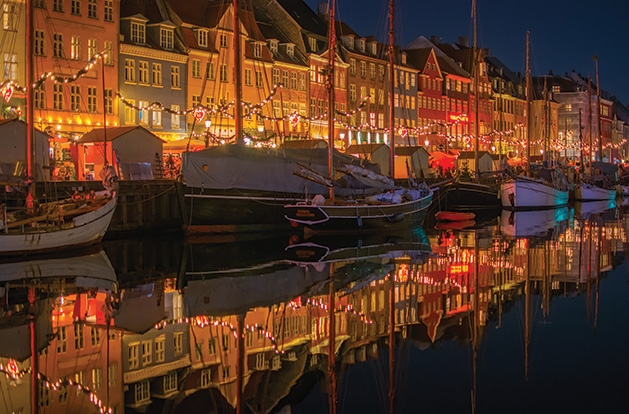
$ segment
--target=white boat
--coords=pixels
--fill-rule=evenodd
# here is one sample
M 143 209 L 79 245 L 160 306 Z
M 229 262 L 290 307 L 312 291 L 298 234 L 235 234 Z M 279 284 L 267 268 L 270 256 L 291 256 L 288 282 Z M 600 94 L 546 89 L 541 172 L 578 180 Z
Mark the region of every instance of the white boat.
M 54 203 L 54 211 L 22 219 L 13 218 L 5 212 L 5 220 L 1 220 L 0 233 L 0 256 L 21 256 L 80 249 L 100 242 L 104 236 L 109 226 L 117 204 L 117 194 L 114 192 L 92 202 L 80 201 L 74 208 L 69 211 L 62 212 L 59 210 L 65 206 L 72 205 L 72 200 L 64 203 L 60 202 Z M 70 211 L 76 215 L 70 216 Z M 71 218 L 66 220 L 66 216 Z
M 568 219 L 569 215 L 569 211 L 567 207 L 561 207 L 563 208 L 532 211 L 515 211 L 503 210 L 501 214 L 500 223 L 500 230 L 503 235 L 514 238 L 535 236 L 542 237 L 547 236 L 550 232 Z
M 503 208 L 510 210 L 523 210 L 546 209 L 561 207 L 567 205 L 570 191 L 559 189 L 544 180 L 533 179 L 525 177 L 513 177 L 501 183 L 501 200 Z
M 579 183 L 575 188 L 574 195 L 574 199 L 578 201 L 607 201 L 615 199 L 617 195 L 617 189 L 614 188 L 610 189 L 599 187 L 589 183 Z

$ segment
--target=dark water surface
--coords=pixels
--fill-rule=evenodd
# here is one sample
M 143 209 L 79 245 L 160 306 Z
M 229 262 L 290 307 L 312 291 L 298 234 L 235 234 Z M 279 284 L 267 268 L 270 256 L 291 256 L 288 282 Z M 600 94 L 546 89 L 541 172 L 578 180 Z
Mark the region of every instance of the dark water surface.
M 424 227 L 393 234 L 303 239 L 301 235 L 266 237 L 158 238 L 104 241 L 103 249 L 25 262 L 0 263 L 0 372 L 0 413 L 235 413 L 563 413 L 626 412 L 629 363 L 629 271 L 627 267 L 629 209 L 621 204 L 585 203 L 554 211 L 514 213 L 503 211 L 464 225 L 426 222 Z

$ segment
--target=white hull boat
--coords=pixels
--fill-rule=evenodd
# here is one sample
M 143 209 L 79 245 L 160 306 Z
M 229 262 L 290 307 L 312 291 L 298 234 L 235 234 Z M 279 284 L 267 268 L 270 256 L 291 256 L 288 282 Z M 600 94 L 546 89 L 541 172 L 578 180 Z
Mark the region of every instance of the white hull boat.
M 553 187 L 542 180 L 536 180 L 523 177 L 517 177 L 501 183 L 501 200 L 503 208 L 511 210 L 523 210 L 546 209 L 556 208 L 566 206 L 568 202 L 569 194 L 568 190 L 561 190 Z
M 601 201 L 612 200 L 616 198 L 617 194 L 617 189 L 607 189 L 603 188 L 587 183 L 582 183 L 576 186 L 574 196 L 575 200 L 580 201 Z

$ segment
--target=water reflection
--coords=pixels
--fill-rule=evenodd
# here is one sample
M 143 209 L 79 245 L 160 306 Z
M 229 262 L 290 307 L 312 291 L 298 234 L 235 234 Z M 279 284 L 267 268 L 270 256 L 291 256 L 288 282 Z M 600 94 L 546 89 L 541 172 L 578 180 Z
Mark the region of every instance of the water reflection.
M 518 389 L 544 400 L 545 379 L 556 380 L 544 367 L 552 362 L 538 355 L 556 354 L 557 335 L 576 336 L 575 349 L 581 342 L 596 347 L 589 335 L 593 329 L 603 338 L 613 311 L 600 312 L 603 283 L 621 279 L 613 288 L 625 292 L 628 219 L 623 206 L 587 204 L 544 212 L 504 212 L 493 221 L 456 228 L 413 229 L 399 234 L 343 238 L 238 240 L 216 239 L 115 241 L 103 244 L 105 249 L 68 257 L 0 264 L 3 306 L 0 310 L 0 354 L 2 399 L 9 412 L 244 412 L 267 413 L 285 410 L 296 413 L 345 412 L 416 412 L 420 407 L 429 412 L 500 412 Z M 555 343 L 544 344 L 542 335 L 554 336 Z

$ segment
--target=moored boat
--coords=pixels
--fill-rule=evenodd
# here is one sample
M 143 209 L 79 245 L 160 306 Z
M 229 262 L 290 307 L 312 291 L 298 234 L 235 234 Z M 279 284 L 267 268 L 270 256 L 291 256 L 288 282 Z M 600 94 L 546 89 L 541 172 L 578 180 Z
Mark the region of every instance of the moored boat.
M 476 214 L 472 212 L 447 211 L 440 211 L 435 214 L 436 219 L 439 221 L 464 221 L 473 220 L 476 216 Z

